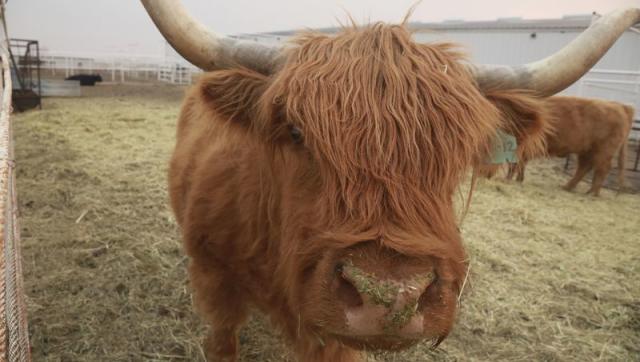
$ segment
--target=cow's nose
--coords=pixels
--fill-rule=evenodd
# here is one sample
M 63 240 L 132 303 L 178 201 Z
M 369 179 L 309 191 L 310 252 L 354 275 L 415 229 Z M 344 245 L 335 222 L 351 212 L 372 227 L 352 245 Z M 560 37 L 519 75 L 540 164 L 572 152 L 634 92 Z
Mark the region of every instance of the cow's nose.
M 410 337 L 418 337 L 423 331 L 424 320 L 420 308 L 421 297 L 435 280 L 435 273 L 430 272 L 413 275 L 400 280 L 380 278 L 346 262 L 339 269 L 338 278 L 337 297 L 344 305 L 348 333 L 366 336 L 388 334 Z

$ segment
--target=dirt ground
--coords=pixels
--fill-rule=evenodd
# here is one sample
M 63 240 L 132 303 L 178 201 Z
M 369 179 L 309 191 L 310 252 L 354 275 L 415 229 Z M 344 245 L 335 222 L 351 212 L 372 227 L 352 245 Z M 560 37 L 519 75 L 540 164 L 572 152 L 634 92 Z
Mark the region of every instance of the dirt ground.
M 34 361 L 203 361 L 200 343 L 204 328 L 192 310 L 179 234 L 168 206 L 165 173 L 173 141 L 175 124 L 183 89 L 164 85 L 113 86 L 104 84 L 83 90 L 83 98 L 45 99 L 43 110 L 14 115 L 14 121 L 25 280 Z M 523 185 L 497 179 L 480 182 L 462 228 L 471 265 L 470 276 L 454 333 L 433 353 L 425 344 L 399 353 L 369 355 L 369 361 L 640 361 L 640 196 L 604 190 L 600 199 L 583 195 L 589 185 L 582 183 L 575 194 L 559 189 L 568 177 L 556 169 L 557 162 L 532 162 Z M 277 361 L 290 360 L 277 334 L 259 315 L 241 333 L 242 361 Z

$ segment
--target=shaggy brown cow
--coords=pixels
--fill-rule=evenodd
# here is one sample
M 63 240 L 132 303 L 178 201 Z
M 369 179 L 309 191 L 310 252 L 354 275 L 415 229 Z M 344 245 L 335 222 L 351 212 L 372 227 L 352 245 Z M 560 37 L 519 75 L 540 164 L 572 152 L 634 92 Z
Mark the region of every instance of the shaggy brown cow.
M 318 34 L 303 35 L 279 74 L 272 79 L 243 69 L 207 73 L 186 97 L 178 127 L 177 142 L 169 176 L 172 204 L 183 231 L 187 252 L 191 257 L 191 278 L 199 306 L 215 328 L 218 352 L 231 353 L 236 349 L 229 339 L 246 317 L 248 307 L 253 304 L 268 312 L 297 345 L 303 359 L 340 360 L 352 354 L 343 344 L 359 348 L 400 348 L 423 338 L 441 341 L 451 329 L 466 265 L 452 202 L 453 192 L 477 155 L 487 155 L 493 134 L 500 125 L 497 107 L 478 91 L 458 55 L 447 45 L 422 45 L 414 43 L 404 27 L 378 24 L 364 28 L 346 30 L 335 37 Z M 515 93 L 500 95 L 527 104 L 526 96 Z
M 570 154 L 578 154 L 578 166 L 572 179 L 563 187 L 567 190 L 572 190 L 590 170 L 594 169 L 594 175 L 591 187 L 588 192 L 597 196 L 611 167 L 611 162 L 614 156 L 618 153 L 618 182 L 621 190 L 624 185 L 624 173 L 626 157 L 627 141 L 633 122 L 634 110 L 631 106 L 611 101 L 562 96 L 548 97 L 545 102 L 549 112 L 549 123 L 554 130 L 548 134 L 546 142 L 548 156 L 566 157 Z M 524 172 L 528 157 L 523 157 L 520 163 L 509 167 L 508 180 L 517 172 L 517 181 L 524 181 Z
M 161 31 L 184 56 L 206 69 L 218 69 L 204 75 L 188 94 L 182 108 L 169 175 L 171 200 L 190 260 L 189 273 L 197 306 L 212 327 L 207 344 L 208 358 L 231 360 L 237 359 L 237 332 L 253 306 L 261 309 L 281 329 L 301 361 L 358 361 L 361 349 L 399 349 L 427 339 L 438 345 L 451 331 L 466 270 L 466 258 L 457 226 L 452 197 L 466 171 L 486 159 L 498 128 L 521 130 L 525 138 L 540 138 L 540 132 L 529 133 L 526 119 L 539 120 L 536 100 L 518 87 L 548 95 L 572 83 L 610 46 L 592 43 L 592 37 L 611 42 L 640 16 L 640 11 L 617 12 L 568 48 L 580 67 L 563 68 L 566 50 L 542 62 L 516 68 L 471 67 L 450 44 L 417 44 L 404 26 L 378 24 L 346 29 L 334 36 L 304 33 L 285 49 L 278 51 L 214 36 L 189 17 L 175 0 L 142 0 Z M 560 75 L 547 66 L 560 63 Z

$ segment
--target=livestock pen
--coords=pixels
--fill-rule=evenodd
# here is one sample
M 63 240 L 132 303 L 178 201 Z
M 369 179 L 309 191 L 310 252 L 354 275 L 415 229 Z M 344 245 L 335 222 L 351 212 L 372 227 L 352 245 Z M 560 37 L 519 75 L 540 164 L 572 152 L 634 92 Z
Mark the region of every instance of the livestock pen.
M 17 172 L 20 200 L 25 284 L 34 361 L 203 361 L 201 342 L 205 330 L 192 308 L 186 272 L 187 261 L 181 249 L 179 232 L 168 206 L 166 170 L 174 140 L 175 126 L 184 87 L 169 85 L 102 85 L 84 89 L 82 98 L 45 98 L 43 110 L 14 115 Z M 566 180 L 561 161 L 532 161 L 524 185 L 497 179 L 480 181 L 461 227 L 470 262 L 470 274 L 461 302 L 461 311 L 452 335 L 434 352 L 425 343 L 402 352 L 370 355 L 369 361 L 488 361 L 509 360 L 584 361 L 589 360 L 628 361 L 637 359 L 640 354 L 640 195 L 604 190 L 599 198 L 583 195 L 589 185 L 581 183 L 573 194 L 559 188 Z M 242 361 L 275 361 L 292 360 L 268 322 L 257 313 L 240 334 Z M 467 194 L 469 183 L 460 187 L 461 200 Z

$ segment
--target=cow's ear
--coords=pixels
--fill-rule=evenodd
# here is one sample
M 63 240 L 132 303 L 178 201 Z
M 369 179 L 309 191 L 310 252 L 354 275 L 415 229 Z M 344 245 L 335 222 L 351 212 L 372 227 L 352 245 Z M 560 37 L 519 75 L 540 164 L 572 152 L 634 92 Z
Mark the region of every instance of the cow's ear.
M 261 94 L 263 93 L 267 83 L 267 76 L 247 69 L 238 69 L 217 71 L 204 74 L 200 79 L 197 85 L 198 89 L 207 109 L 213 112 L 223 119 L 233 123 L 250 127 L 251 123 L 255 116 Z
M 506 132 L 512 135 L 516 138 L 518 144 L 517 149 L 517 155 L 519 159 L 527 160 L 544 155 L 546 152 L 546 138 L 553 131 L 548 111 L 544 100 L 527 91 L 489 91 L 485 93 L 486 97 L 490 101 L 498 108 L 501 118 L 501 128 Z

